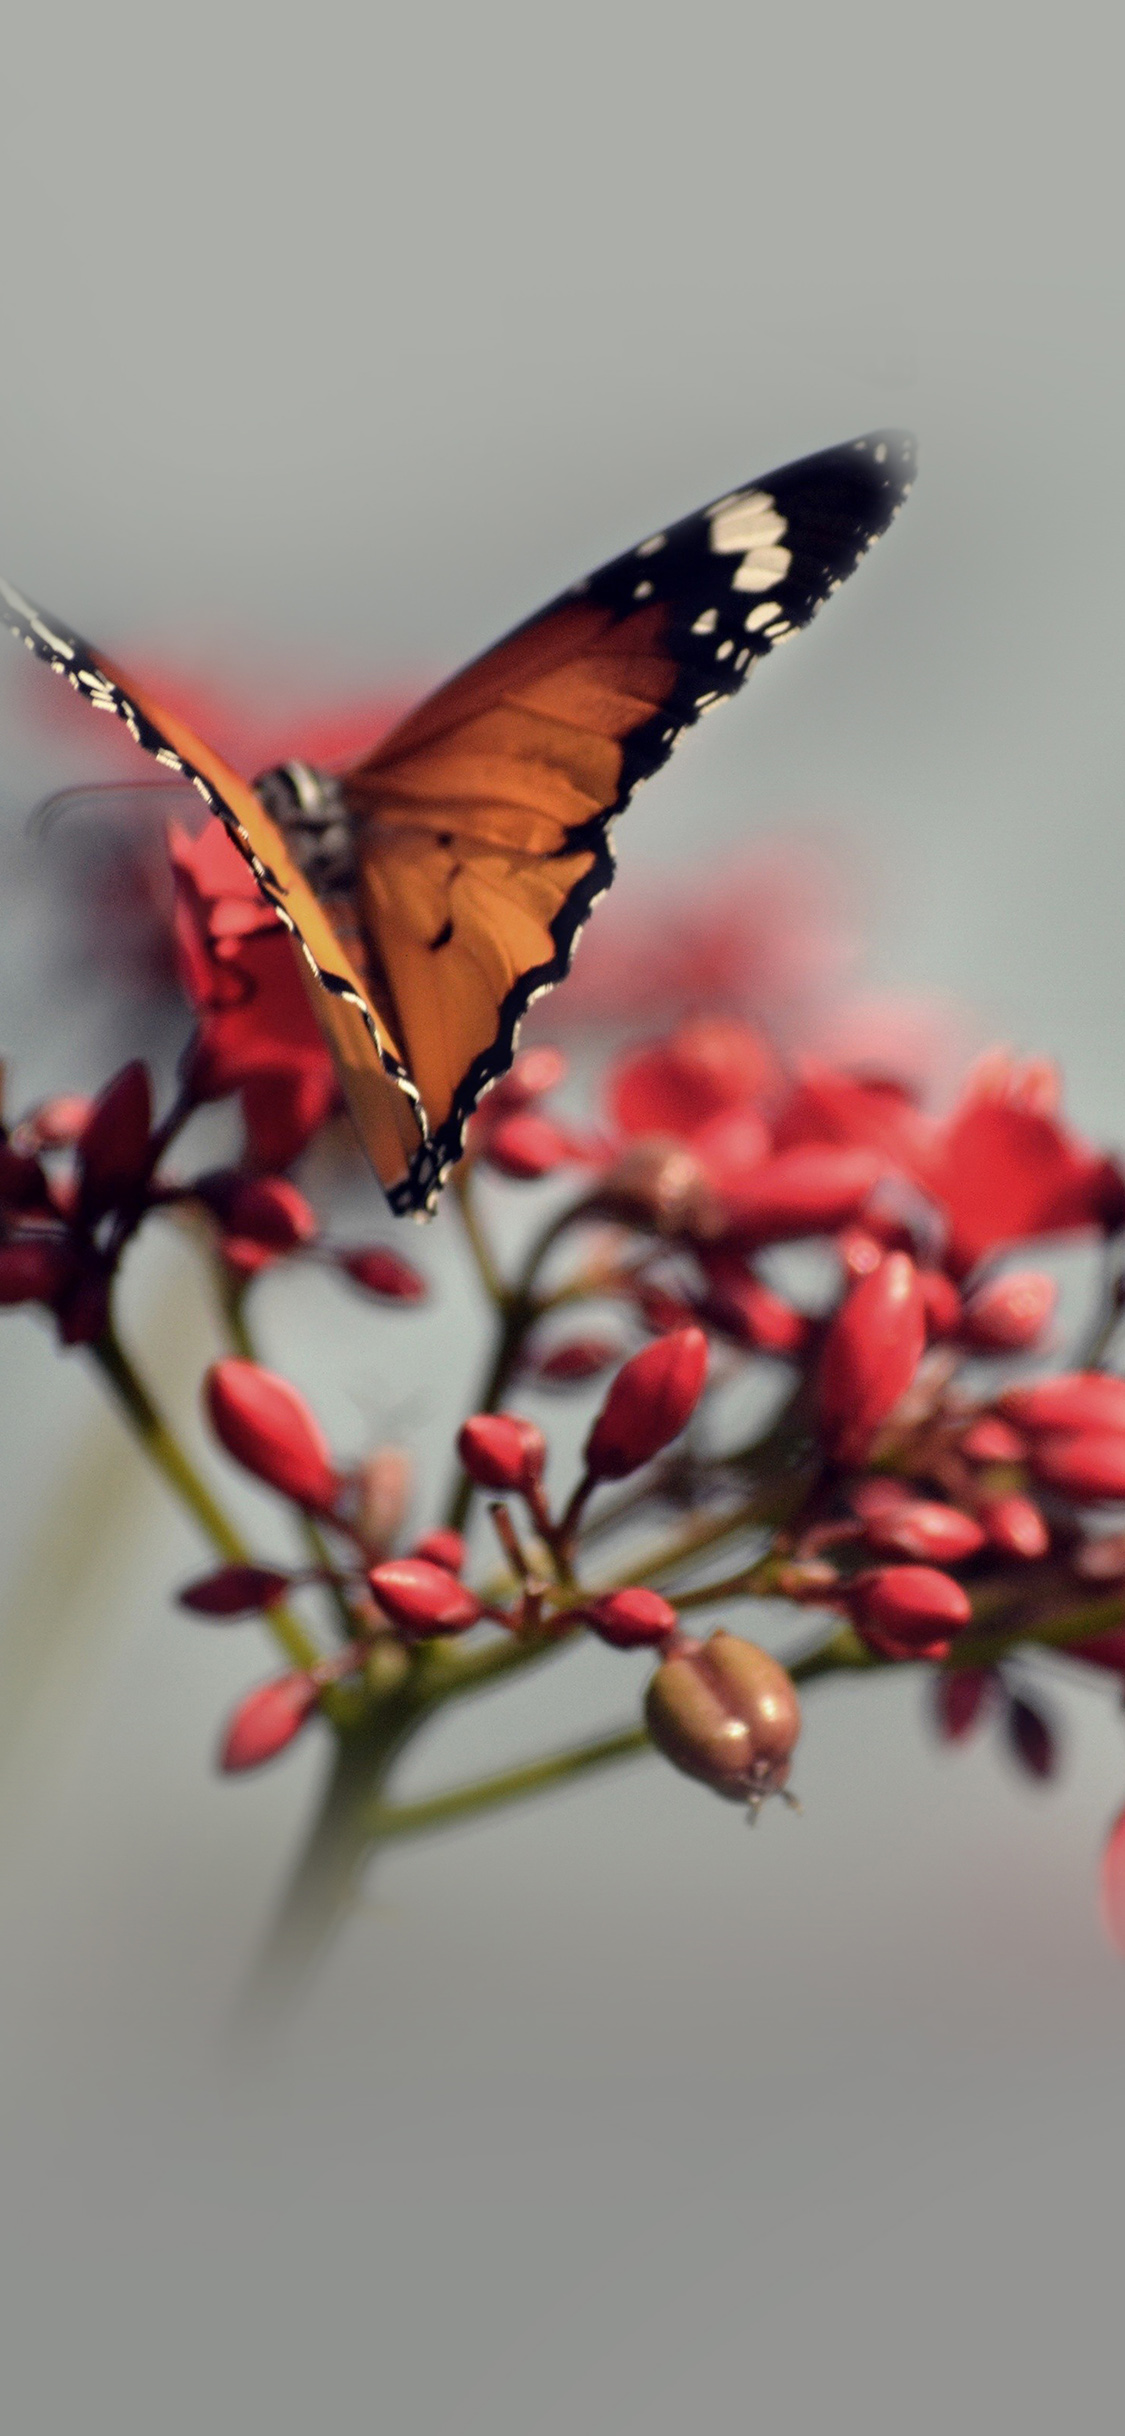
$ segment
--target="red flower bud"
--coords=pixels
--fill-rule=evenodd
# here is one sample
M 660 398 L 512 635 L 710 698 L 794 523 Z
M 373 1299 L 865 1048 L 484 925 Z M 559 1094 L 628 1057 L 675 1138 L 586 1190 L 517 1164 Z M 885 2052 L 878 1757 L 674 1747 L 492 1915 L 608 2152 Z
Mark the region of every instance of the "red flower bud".
M 253 1244 L 270 1253 L 283 1254 L 315 1240 L 319 1230 L 317 1217 L 303 1194 L 284 1177 L 234 1178 L 229 1190 L 206 1198 L 214 1199 L 227 1234 Z
M 913 1484 L 895 1476 L 874 1475 L 856 1483 L 849 1493 L 849 1501 L 855 1514 L 865 1522 L 878 1521 L 916 1503 L 917 1494 Z
M 980 1518 L 993 1545 L 1006 1554 L 1028 1561 L 1037 1560 L 1047 1553 L 1050 1545 L 1050 1534 L 1041 1510 L 1031 1498 L 1019 1493 L 1010 1493 L 985 1502 L 980 1509 Z
M 614 1647 L 627 1648 L 663 1645 L 676 1632 L 678 1625 L 676 1610 L 657 1592 L 638 1586 L 608 1594 L 580 1611 L 573 1620 L 580 1621 Z
M 521 1050 L 510 1068 L 489 1093 L 479 1112 L 479 1118 L 487 1122 L 501 1114 L 522 1109 L 556 1089 L 564 1081 L 567 1071 L 566 1055 L 556 1047 L 542 1045 Z
M 1125 1809 L 1112 1824 L 1102 1855 L 1100 1873 L 1100 1905 L 1103 1928 L 1110 1943 L 1120 1952 L 1125 1954 Z
M 1005 1391 L 997 1400 L 1001 1413 L 1021 1431 L 1125 1431 L 1125 1379 L 1097 1371 L 1063 1374 Z
M 682 1771 L 706 1783 L 726 1798 L 755 1803 L 784 1787 L 802 1722 L 796 1691 L 786 1670 L 761 1648 L 719 1630 L 706 1642 L 675 1650 L 659 1666 L 647 1693 L 645 1712 L 649 1733 L 659 1749 Z
M 971 1605 L 962 1587 L 947 1574 L 927 1566 L 910 1564 L 882 1568 L 857 1576 L 848 1587 L 847 1599 L 857 1633 L 876 1653 L 890 1660 L 941 1659 L 948 1655 L 952 1637 L 971 1622 Z
M 654 1137 L 630 1142 L 601 1176 L 596 1195 L 596 1208 L 607 1217 L 669 1237 L 713 1234 L 717 1220 L 717 1207 L 703 1165 L 690 1146 Z
M 918 1278 L 923 1298 L 928 1336 L 934 1340 L 948 1339 L 957 1333 L 962 1321 L 962 1301 L 957 1288 L 943 1272 L 931 1268 L 918 1271 Z
M 950 1505 L 919 1499 L 901 1503 L 866 1522 L 866 1537 L 870 1546 L 879 1552 L 945 1565 L 959 1563 L 975 1553 L 985 1542 L 985 1532 L 971 1516 Z
M 591 1335 L 564 1339 L 538 1357 L 534 1364 L 537 1379 L 544 1384 L 561 1387 L 581 1384 L 601 1374 L 620 1360 L 622 1350 L 619 1342 L 606 1337 Z
M 332 1509 L 339 1484 L 326 1440 L 306 1401 L 288 1382 L 251 1361 L 230 1356 L 213 1365 L 206 1377 L 205 1394 L 211 1422 L 226 1451 L 253 1474 L 301 1505 L 321 1512 Z
M 1049 1780 L 1058 1772 L 1058 1751 L 1056 1737 L 1048 1720 L 1026 1700 L 1017 1697 L 1009 1700 L 1005 1722 L 1006 1735 L 1012 1756 L 1024 1772 L 1041 1781 Z
M 261 1612 L 280 1601 L 288 1588 L 290 1576 L 286 1573 L 246 1564 L 229 1564 L 190 1583 L 178 1593 L 178 1603 L 193 1613 L 213 1618 L 234 1618 Z
M 801 1147 L 782 1152 L 764 1162 L 725 1206 L 724 1238 L 751 1246 L 815 1235 L 832 1234 L 858 1217 L 885 1168 L 878 1155 L 863 1149 Z
M 512 1180 L 533 1181 L 551 1174 L 580 1155 L 573 1135 L 550 1119 L 530 1111 L 518 1111 L 502 1117 L 488 1132 L 483 1152 L 491 1164 Z
M 984 1464 L 1012 1464 L 1022 1461 L 1026 1454 L 1026 1442 L 1004 1419 L 986 1414 L 972 1423 L 965 1431 L 960 1441 L 960 1451 L 968 1460 Z
M 543 1434 L 534 1423 L 511 1414 L 479 1414 L 468 1419 L 460 1431 L 457 1443 L 462 1462 L 471 1479 L 480 1487 L 506 1493 L 526 1493 L 540 1481 L 546 1461 L 547 1445 Z
M 27 1301 L 53 1302 L 74 1275 L 74 1256 L 70 1249 L 56 1240 L 28 1237 L 0 1245 L 0 1305 L 17 1305 Z
M 337 1265 L 361 1288 L 389 1300 L 414 1303 L 427 1299 L 428 1282 L 405 1260 L 388 1248 L 376 1246 L 340 1252 L 337 1256 Z
M 425 1534 L 416 1544 L 411 1554 L 441 1568 L 454 1576 L 459 1576 L 463 1569 L 466 1557 L 466 1543 L 461 1534 L 454 1529 L 439 1527 Z
M 1017 1351 L 1029 1348 L 1040 1338 L 1057 1302 L 1057 1288 L 1053 1279 L 1041 1272 L 1027 1271 L 1010 1273 L 977 1290 L 966 1302 L 961 1332 L 965 1343 L 983 1351 Z
M 798 1358 L 807 1346 L 811 1330 L 809 1320 L 748 1270 L 740 1255 L 718 1253 L 703 1260 L 710 1286 L 702 1311 L 711 1324 L 748 1349 L 783 1358 Z
M 838 1462 L 862 1462 L 878 1429 L 910 1386 L 925 1348 L 925 1311 L 915 1266 L 907 1254 L 890 1252 L 879 1268 L 853 1288 L 830 1325 L 821 1354 L 817 1391 L 822 1440 Z
M 468 1588 L 456 1579 L 444 1566 L 418 1556 L 391 1559 L 373 1568 L 368 1577 L 373 1592 L 381 1607 L 400 1632 L 416 1637 L 463 1632 L 475 1623 L 482 1613 L 481 1603 Z
M 261 1684 L 244 1699 L 228 1722 L 220 1751 L 219 1766 L 226 1773 L 240 1772 L 257 1767 L 280 1753 L 295 1739 L 317 1703 L 318 1687 L 313 1677 L 306 1673 L 291 1673 Z
M 616 1376 L 585 1445 L 587 1471 L 594 1480 L 621 1479 L 652 1459 L 683 1430 L 699 1402 L 707 1375 L 708 1345 L 703 1330 L 690 1326 L 662 1337 L 626 1362 Z
M 706 1124 L 725 1113 L 746 1111 L 750 1103 L 777 1087 L 777 1061 L 768 1043 L 737 1018 L 715 1014 L 690 1017 L 668 1038 L 627 1052 L 610 1071 L 609 1103 L 620 1130 L 632 1136 L 691 1138 Z
M 20 1127 L 20 1134 L 39 1149 L 59 1149 L 71 1147 L 82 1135 L 94 1111 L 95 1102 L 88 1097 L 75 1094 L 57 1095 L 40 1105 Z
M 998 1685 L 996 1673 L 990 1668 L 957 1667 L 937 1673 L 933 1679 L 933 1700 L 935 1720 L 942 1739 L 951 1742 L 962 1741 L 982 1722 L 994 1700 Z
M 1042 1484 L 1083 1503 L 1125 1500 L 1125 1433 L 1088 1430 L 1047 1435 L 1036 1440 L 1031 1451 L 1031 1467 Z
M 87 1218 L 99 1216 L 141 1185 L 147 1173 L 152 1116 L 151 1086 L 145 1065 L 135 1060 L 120 1071 L 98 1098 L 78 1143 L 81 1211 Z

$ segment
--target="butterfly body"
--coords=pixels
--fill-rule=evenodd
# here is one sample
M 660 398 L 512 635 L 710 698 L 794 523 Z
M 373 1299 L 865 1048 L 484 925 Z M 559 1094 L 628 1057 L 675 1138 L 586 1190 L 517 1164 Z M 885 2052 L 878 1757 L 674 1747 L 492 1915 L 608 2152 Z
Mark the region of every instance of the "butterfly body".
M 739 689 L 755 662 L 806 624 L 894 516 L 913 475 L 911 445 L 899 435 L 874 434 L 765 476 L 647 539 L 552 602 L 421 704 L 359 763 L 333 776 L 294 762 L 263 774 L 253 789 L 67 630 L 0 585 L 0 609 L 28 646 L 101 708 L 116 712 L 142 747 L 193 782 L 250 861 L 264 895 L 290 930 L 365 1147 L 396 1211 L 425 1210 L 461 1152 L 471 1110 L 511 1062 L 525 1009 L 566 974 L 584 921 L 614 875 L 610 829 L 638 785 L 665 762 L 682 732 Z

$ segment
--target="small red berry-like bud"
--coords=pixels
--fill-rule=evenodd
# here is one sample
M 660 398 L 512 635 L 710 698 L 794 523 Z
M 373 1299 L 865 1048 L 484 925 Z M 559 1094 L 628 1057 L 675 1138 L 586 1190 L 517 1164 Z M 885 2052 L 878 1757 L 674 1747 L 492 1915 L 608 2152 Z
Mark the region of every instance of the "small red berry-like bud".
M 553 1173 L 576 1158 L 576 1143 L 573 1135 L 550 1119 L 531 1110 L 518 1110 L 501 1118 L 487 1134 L 483 1152 L 490 1164 L 513 1181 L 534 1181 Z
M 225 1450 L 253 1474 L 301 1505 L 321 1512 L 332 1509 L 339 1484 L 325 1437 L 304 1398 L 288 1382 L 251 1361 L 230 1356 L 213 1365 L 206 1377 L 205 1391 L 210 1420 Z
M 285 1573 L 250 1565 L 230 1564 L 190 1583 L 178 1593 L 178 1603 L 193 1613 L 212 1618 L 231 1619 L 265 1611 L 285 1595 L 291 1577 Z
M 270 1253 L 283 1254 L 315 1240 L 319 1230 L 317 1216 L 303 1194 L 284 1177 L 236 1178 L 230 1190 L 223 1194 L 219 1213 L 226 1231 L 231 1237 L 251 1243 Z
M 855 1514 L 864 1522 L 877 1521 L 916 1502 L 917 1493 L 912 1483 L 894 1476 L 873 1475 L 856 1483 L 849 1493 L 849 1501 Z
M 360 1287 L 387 1300 L 414 1303 L 426 1299 L 429 1289 L 426 1281 L 413 1266 L 387 1247 L 375 1246 L 344 1251 L 337 1255 L 337 1265 Z
M 705 1385 L 708 1357 L 707 1339 L 701 1329 L 689 1326 L 662 1337 L 626 1362 L 616 1376 L 585 1445 L 587 1471 L 594 1480 L 621 1479 L 655 1457 L 683 1430 L 695 1409 Z
M 361 1461 L 352 1477 L 352 1504 L 346 1516 L 360 1545 L 373 1561 L 389 1553 L 404 1523 L 412 1492 L 413 1470 L 410 1457 L 399 1447 L 388 1445 L 376 1449 Z
M 911 1564 L 881 1568 L 856 1577 L 845 1593 L 857 1633 L 878 1654 L 890 1660 L 941 1659 L 947 1657 L 953 1636 L 971 1622 L 971 1605 L 962 1587 L 947 1574 L 927 1566 Z
M 373 1592 L 381 1607 L 399 1631 L 416 1638 L 465 1631 L 477 1621 L 482 1613 L 481 1602 L 443 1566 L 417 1556 L 391 1559 L 373 1568 L 368 1577 Z
M 558 1088 L 565 1078 L 568 1069 L 566 1055 L 557 1048 L 546 1044 L 521 1050 L 509 1070 L 489 1093 L 478 1114 L 486 1121 L 500 1114 L 522 1109 Z
M 1125 1433 L 1088 1430 L 1045 1435 L 1033 1443 L 1030 1458 L 1032 1469 L 1043 1485 L 1083 1503 L 1116 1502 L 1125 1499 Z
M 933 1340 L 948 1339 L 957 1333 L 962 1321 L 962 1300 L 957 1288 L 941 1270 L 924 1269 L 917 1272 L 923 1298 L 928 1336 Z
M 441 1568 L 454 1576 L 459 1576 L 463 1569 L 466 1557 L 466 1543 L 461 1534 L 454 1529 L 439 1527 L 427 1533 L 417 1542 L 411 1554 Z
M 809 1320 L 750 1271 L 740 1256 L 718 1253 L 704 1261 L 709 1283 L 703 1315 L 716 1327 L 748 1349 L 785 1358 L 799 1358 L 808 1344 L 811 1329 Z
M 26 1237 L 0 1245 L 0 1305 L 17 1305 L 27 1301 L 53 1302 L 74 1275 L 74 1258 L 68 1247 L 56 1241 Z
M 317 1703 L 318 1687 L 313 1677 L 306 1673 L 292 1673 L 261 1684 L 244 1699 L 227 1724 L 218 1760 L 222 1772 L 233 1773 L 256 1768 L 280 1753 L 295 1739 Z
M 968 1460 L 983 1464 L 1013 1464 L 1023 1460 L 1027 1451 L 1025 1439 L 1006 1421 L 996 1416 L 985 1415 L 972 1423 L 965 1431 L 960 1441 L 960 1451 Z
M 919 1499 L 899 1504 L 866 1522 L 865 1533 L 869 1545 L 880 1553 L 895 1554 L 941 1566 L 965 1561 L 985 1544 L 985 1533 L 978 1522 L 961 1510 L 939 1502 Z
M 800 1147 L 778 1153 L 763 1163 L 726 1205 L 724 1237 L 751 1246 L 837 1232 L 859 1216 L 884 1169 L 877 1155 L 864 1149 Z
M 1125 1809 L 1113 1822 L 1102 1855 L 1100 1873 L 1100 1905 L 1103 1928 L 1110 1943 L 1121 1953 L 1125 1955 Z
M 591 1334 L 569 1338 L 559 1342 L 535 1360 L 534 1371 L 539 1382 L 556 1387 L 579 1385 L 601 1374 L 620 1360 L 622 1348 L 619 1341 Z
M 933 1709 L 938 1731 L 944 1741 L 957 1742 L 966 1739 L 985 1718 L 998 1690 L 998 1678 L 991 1668 L 955 1667 L 936 1674 L 933 1680 Z
M 664 1645 L 678 1629 L 677 1611 L 657 1592 L 638 1586 L 610 1593 L 583 1609 L 574 1617 L 614 1647 L 623 1648 Z
M 976 1291 L 966 1302 L 961 1329 L 963 1342 L 982 1351 L 1018 1351 L 1030 1348 L 1041 1336 L 1055 1308 L 1058 1293 L 1054 1280 L 1042 1272 L 1013 1272 Z
M 152 1116 L 151 1084 L 144 1063 L 134 1060 L 119 1073 L 98 1098 L 78 1143 L 81 1209 L 86 1218 L 95 1217 L 112 1207 L 141 1183 L 147 1174 Z
M 1041 1781 L 1049 1780 L 1057 1773 L 1059 1757 L 1056 1736 L 1048 1720 L 1026 1700 L 1017 1697 L 1009 1700 L 1005 1722 L 1007 1740 L 1013 1757 L 1024 1772 Z
M 840 1462 L 862 1462 L 878 1429 L 911 1384 L 925 1348 L 925 1310 L 915 1267 L 907 1253 L 891 1252 L 877 1269 L 853 1288 L 830 1325 L 822 1349 L 817 1385 L 821 1433 L 828 1451 Z
M 539 1483 L 546 1463 L 547 1442 L 536 1424 L 512 1414 L 477 1414 L 465 1422 L 456 1441 L 464 1468 L 477 1486 L 500 1492 L 525 1493 Z
M 649 1732 L 657 1747 L 681 1770 L 709 1785 L 727 1799 L 756 1802 L 784 1788 L 802 1720 L 794 1683 L 779 1662 L 752 1643 L 718 1630 L 705 1643 L 677 1650 L 663 1660 L 651 1682 L 644 1709 Z
M 1016 1492 L 986 1501 L 980 1508 L 980 1518 L 992 1544 L 1006 1554 L 1028 1561 L 1037 1560 L 1046 1554 L 1050 1545 L 1050 1532 L 1040 1508 L 1029 1496 Z
M 1001 1413 L 1021 1431 L 1125 1431 L 1125 1379 L 1101 1372 L 1089 1371 L 1059 1375 L 1005 1391 L 997 1400 Z

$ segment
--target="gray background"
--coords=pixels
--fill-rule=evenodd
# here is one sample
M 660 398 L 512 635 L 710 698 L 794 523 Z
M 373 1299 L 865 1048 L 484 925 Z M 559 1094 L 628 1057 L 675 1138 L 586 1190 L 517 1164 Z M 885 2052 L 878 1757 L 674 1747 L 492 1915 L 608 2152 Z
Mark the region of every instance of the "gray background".
M 987 1030 L 1065 1059 L 1078 1120 L 1121 1138 L 1123 840 L 1120 35 L 1108 10 L 997 7 L 524 5 L 75 7 L 5 15 L 0 496 L 5 571 L 104 642 L 243 683 L 341 691 L 449 665 L 591 562 L 765 466 L 885 421 L 918 428 L 924 477 L 897 531 L 836 607 L 638 803 L 621 837 L 623 877 L 816 819 L 848 837 L 871 896 L 875 979 L 964 994 Z M 218 1715 L 260 1664 L 249 1637 L 194 1634 L 165 1605 L 197 1550 L 137 1468 L 83 1373 L 24 1317 L 3 1325 L 6 1564 L 2 2367 L 6 2425 L 23 2431 L 465 2427 L 490 2433 L 777 2422 L 792 2431 L 1118 2425 L 1123 1981 L 1093 1918 L 1093 1855 L 1125 1785 L 1122 1728 L 1106 1692 L 1068 1693 L 1070 1772 L 1049 1796 L 1017 1784 L 988 1749 L 939 1755 L 922 1733 L 913 1683 L 810 1699 L 801 1822 L 770 1816 L 751 1846 L 730 1814 L 654 1766 L 393 1860 L 286 2045 L 233 2060 L 224 2037 L 233 1993 L 316 1784 L 315 1748 L 256 1785 L 216 1787 L 207 1770 Z M 404 1337 L 308 1288 L 265 1299 L 269 1339 L 354 1445 L 400 1404 Z M 18 890 L 5 914 L 5 1029 L 16 1101 L 102 1072 L 96 1012 L 44 994 L 45 941 Z M 599 1655 L 462 1723 L 426 1760 L 426 1779 L 623 1713 L 624 1664 Z M 130 1312 L 174 1398 L 204 1354 L 208 1325 L 170 1253 L 133 1281 Z M 37 786 L 120 764 L 103 741 L 37 740 L 9 674 L 3 802 L 13 838 Z M 406 1420 L 436 1446 L 442 1410 L 424 1401 Z M 440 1312 L 410 1345 L 449 1349 Z M 444 1355 L 460 1392 L 471 1344 Z

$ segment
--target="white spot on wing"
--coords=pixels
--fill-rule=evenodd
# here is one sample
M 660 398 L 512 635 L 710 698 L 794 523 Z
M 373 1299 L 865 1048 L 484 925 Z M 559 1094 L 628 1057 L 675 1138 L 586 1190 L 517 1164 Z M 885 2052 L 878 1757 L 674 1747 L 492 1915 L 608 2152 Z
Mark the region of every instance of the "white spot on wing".
M 763 592 L 769 590 L 788 574 L 793 554 L 780 545 L 748 551 L 732 578 L 732 589 L 745 592 Z
M 666 535 L 662 532 L 651 537 L 637 547 L 636 555 L 640 558 L 646 558 L 656 554 L 666 545 Z
M 744 624 L 747 632 L 757 632 L 781 614 L 781 605 L 775 600 L 768 600 L 759 604 L 745 617 Z
M 654 587 L 650 581 L 644 579 L 634 587 L 633 596 L 635 600 L 643 600 L 653 595 Z
M 693 624 L 691 630 L 694 634 L 705 635 L 714 632 L 718 623 L 718 612 L 716 608 L 712 607 L 703 611 Z

